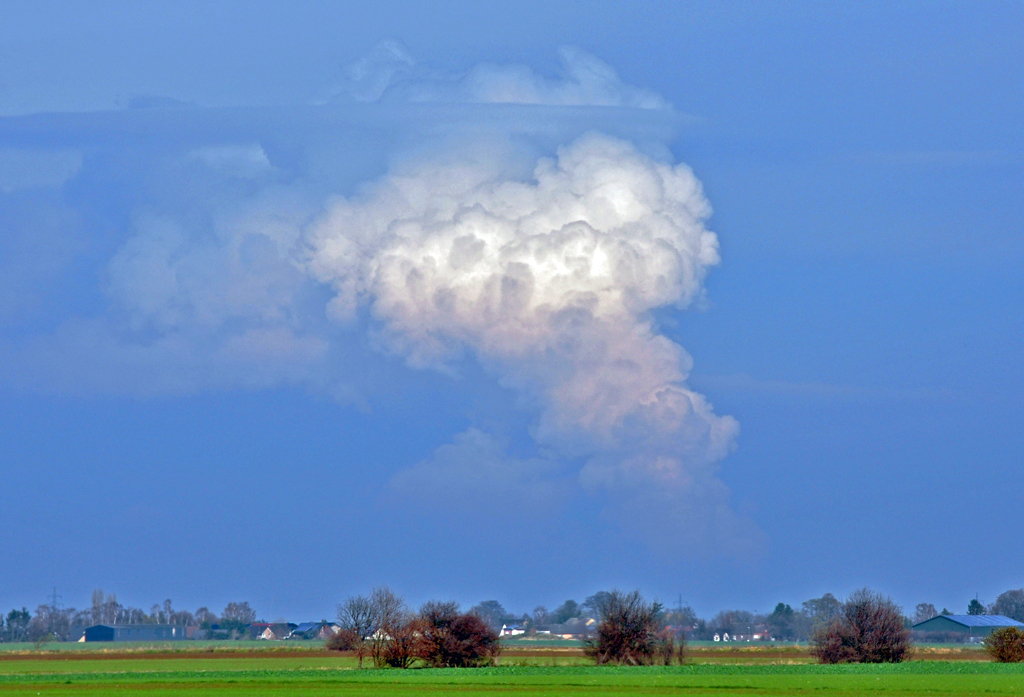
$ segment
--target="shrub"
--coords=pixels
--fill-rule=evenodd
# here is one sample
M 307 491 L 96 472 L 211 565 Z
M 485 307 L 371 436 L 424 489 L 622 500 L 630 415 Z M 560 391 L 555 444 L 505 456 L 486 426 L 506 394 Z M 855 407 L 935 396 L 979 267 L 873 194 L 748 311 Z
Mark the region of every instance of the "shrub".
M 655 646 L 655 656 L 653 662 L 669 666 L 675 661 L 682 665 L 685 655 L 685 631 L 677 633 L 668 627 L 664 627 L 658 634 Z
M 500 652 L 500 642 L 497 632 L 477 615 L 460 613 L 457 603 L 429 602 L 422 607 L 418 618 L 412 623 L 411 630 L 416 637 L 416 655 L 431 667 L 471 667 L 492 664 Z
M 985 640 L 985 649 L 995 661 L 1004 663 L 1019 662 L 1024 662 L 1024 631 L 1016 627 L 1005 627 L 992 631 Z
M 340 629 L 325 641 L 325 648 L 329 650 L 344 651 L 349 651 L 356 650 L 361 640 L 358 632 L 351 629 Z
M 812 638 L 812 653 L 823 663 L 896 663 L 909 659 L 912 646 L 909 630 L 905 626 L 901 610 L 890 599 L 864 588 L 853 594 L 843 605 L 840 614 L 829 623 L 815 632 Z
M 419 644 L 419 634 L 415 620 L 406 620 L 392 626 L 388 631 L 386 638 L 379 642 L 374 655 L 375 664 L 379 667 L 409 668 L 417 656 L 417 651 Z
M 584 640 L 584 653 L 594 659 L 598 665 L 609 663 L 637 665 L 649 665 L 659 662 L 670 663 L 676 647 L 676 638 L 670 633 L 660 631 L 658 618 L 662 608 L 659 603 L 646 603 L 638 591 L 627 594 L 614 590 L 603 597 L 599 611 L 602 619 L 598 626 L 596 636 Z

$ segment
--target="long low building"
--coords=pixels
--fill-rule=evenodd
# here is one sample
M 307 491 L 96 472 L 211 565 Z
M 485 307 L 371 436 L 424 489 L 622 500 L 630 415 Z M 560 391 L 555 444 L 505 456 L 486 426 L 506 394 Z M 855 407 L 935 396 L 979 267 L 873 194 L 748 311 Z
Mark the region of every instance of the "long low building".
M 913 625 L 912 630 L 923 632 L 943 632 L 964 634 L 967 638 L 983 638 L 996 629 L 1007 627 L 1015 627 L 1024 629 L 1024 624 L 1011 618 L 1000 615 L 939 615 L 928 620 Z
M 186 639 L 187 627 L 183 626 L 148 624 L 137 624 L 133 625 L 95 625 L 84 629 L 84 641 L 89 642 L 132 641 L 173 641 Z

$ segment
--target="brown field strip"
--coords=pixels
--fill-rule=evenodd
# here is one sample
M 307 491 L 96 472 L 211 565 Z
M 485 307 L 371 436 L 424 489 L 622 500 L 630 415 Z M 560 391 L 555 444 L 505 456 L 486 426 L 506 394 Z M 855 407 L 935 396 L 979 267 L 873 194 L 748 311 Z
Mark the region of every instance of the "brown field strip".
M 298 651 L 294 650 L 219 650 L 150 651 L 134 649 L 122 650 L 103 649 L 94 651 L 39 652 L 33 651 L 0 653 L 0 661 L 36 660 L 41 661 L 117 660 L 194 659 L 299 658 L 319 658 L 349 656 L 356 654 L 323 650 Z
M 219 649 L 147 650 L 143 648 L 119 647 L 77 651 L 34 651 L 0 652 L 0 662 L 27 660 L 42 661 L 68 661 L 184 659 L 307 658 L 356 658 L 355 652 L 336 652 L 319 649 L 289 649 L 270 647 L 263 649 Z M 732 647 L 728 648 L 692 647 L 687 650 L 688 663 L 809 663 L 814 661 L 806 647 L 790 646 L 786 647 L 767 646 L 763 647 Z M 517 660 L 586 659 L 580 647 L 508 647 L 501 654 L 501 662 L 513 662 Z M 976 647 L 919 647 L 914 650 L 913 660 L 962 661 L 990 661 L 988 654 Z

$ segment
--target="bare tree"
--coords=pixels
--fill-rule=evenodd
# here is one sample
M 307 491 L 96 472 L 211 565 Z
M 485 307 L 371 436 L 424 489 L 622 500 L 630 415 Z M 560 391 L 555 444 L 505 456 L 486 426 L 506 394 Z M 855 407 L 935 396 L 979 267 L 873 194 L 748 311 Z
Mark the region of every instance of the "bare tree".
M 102 589 L 94 589 L 91 598 L 91 617 L 90 619 L 93 624 L 105 624 L 107 621 L 103 611 L 103 607 L 105 603 L 105 595 Z
M 720 612 L 711 620 L 710 625 L 715 632 L 728 633 L 733 636 L 748 633 L 748 628 L 752 628 L 755 621 L 753 613 L 743 610 L 726 610 Z
M 340 626 L 344 629 L 353 631 L 361 639 L 367 639 L 373 632 L 375 621 L 372 603 L 366 596 L 351 596 L 344 603 L 337 605 L 337 619 Z
M 125 609 L 126 624 L 146 624 L 152 621 L 148 615 L 141 608 L 130 607 Z
M 105 594 L 102 589 L 96 589 L 92 592 L 90 609 L 84 612 L 89 616 L 86 620 L 92 624 L 123 624 L 125 610 L 118 602 L 115 594 Z
M 550 616 L 546 606 L 538 606 L 534 609 L 532 617 L 535 625 L 547 625 L 550 621 Z
M 337 620 L 347 634 L 336 642 L 334 648 L 349 647 L 356 650 L 360 668 L 368 651 L 373 657 L 376 665 L 388 665 L 385 657 L 390 649 L 390 642 L 401 633 L 402 628 L 408 623 L 408 612 L 403 598 L 387 586 L 378 586 L 373 589 L 369 596 L 352 596 L 337 607 Z
M 194 616 L 195 620 L 199 625 L 208 627 L 209 625 L 217 623 L 218 617 L 206 607 L 202 606 L 196 610 Z
M 256 613 L 250 606 L 248 602 L 229 602 L 222 613 L 220 624 L 222 629 L 230 630 L 235 638 L 240 638 L 244 635 L 247 625 L 251 624 L 256 618 Z
M 842 606 L 842 613 L 827 625 L 818 629 L 813 635 L 811 652 L 823 663 L 873 663 L 900 662 L 909 658 L 912 648 L 909 630 L 905 626 L 901 609 L 890 599 L 867 589 L 863 589 L 854 593 Z
M 378 586 L 373 589 L 370 596 L 371 603 L 378 627 L 387 627 L 403 619 L 406 614 L 407 610 L 404 598 L 387 586 Z
M 988 609 L 988 614 L 1005 616 L 1018 621 L 1024 622 L 1024 589 L 1016 589 L 1007 591 L 999 595 L 996 600 Z
M 352 596 L 337 607 L 337 619 L 343 630 L 335 636 L 331 648 L 337 648 L 341 650 L 356 650 L 359 668 L 362 669 L 362 663 L 368 651 L 368 641 L 372 641 L 371 637 L 377 630 L 377 618 L 373 603 L 370 598 L 363 596 Z
M 249 624 L 255 621 L 256 617 L 256 612 L 252 609 L 247 601 L 239 602 L 229 602 L 222 613 L 222 619 L 236 621 L 245 624 Z M 170 601 L 167 601 L 168 609 Z
M 408 624 L 408 611 L 404 599 L 387 586 L 378 586 L 372 590 L 369 600 L 371 605 L 374 622 L 374 631 L 370 638 L 370 648 L 375 664 L 379 667 L 387 664 L 386 658 L 389 648 L 395 648 L 391 645 L 403 634 L 404 627 Z
M 55 640 L 63 640 L 68 638 L 72 619 L 76 613 L 74 608 L 63 608 L 50 604 L 37 606 L 35 614 L 28 623 L 26 630 L 26 636 L 29 641 L 35 642 L 41 639 L 46 641 Z
M 935 606 L 929 603 L 919 603 L 915 608 L 915 613 L 913 619 L 914 624 L 920 623 L 937 616 L 938 612 L 936 611 Z

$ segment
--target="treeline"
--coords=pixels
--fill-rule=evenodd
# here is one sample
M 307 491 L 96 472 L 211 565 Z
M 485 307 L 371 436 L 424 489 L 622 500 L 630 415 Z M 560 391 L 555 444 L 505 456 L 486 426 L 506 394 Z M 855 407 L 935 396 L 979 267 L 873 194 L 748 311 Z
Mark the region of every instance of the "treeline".
M 689 606 L 666 607 L 660 603 L 654 603 L 656 610 L 654 619 L 661 627 L 674 627 L 692 640 L 712 640 L 716 637 L 747 637 L 758 633 L 779 640 L 808 640 L 816 627 L 826 623 L 839 614 L 842 603 L 829 592 L 822 597 L 805 601 L 797 611 L 786 603 L 779 603 L 771 613 L 759 613 L 743 610 L 723 610 L 709 618 L 702 618 Z M 515 625 L 527 634 L 536 632 L 572 633 L 588 620 L 601 621 L 612 596 L 613 591 L 600 591 L 579 602 L 569 599 L 551 611 L 540 605 L 533 612 L 520 615 L 507 612 L 497 600 L 487 600 L 473 607 L 470 611 L 486 619 L 494 628 Z
M 490 627 L 483 613 L 498 613 L 502 607 L 494 601 L 483 603 L 463 614 L 456 603 L 428 602 L 417 612 L 410 612 L 403 599 L 387 587 L 378 587 L 368 596 L 352 596 L 337 608 L 340 630 L 327 641 L 327 648 L 357 652 L 360 668 L 366 655 L 371 655 L 376 667 L 408 668 L 418 664 L 433 667 L 470 667 L 493 664 L 501 649 L 498 633 L 493 625 L 508 618 L 492 614 Z M 571 604 L 556 620 L 573 609 L 587 608 L 599 617 L 583 636 L 583 652 L 597 664 L 668 665 L 684 663 L 686 656 L 686 633 L 692 627 L 668 625 L 670 616 L 658 602 L 647 602 L 638 591 L 627 593 L 615 590 L 592 595 L 582 604 Z M 816 625 L 811 637 L 811 652 L 821 663 L 897 663 L 909 659 L 914 643 L 900 608 L 891 599 L 864 588 L 843 602 L 836 601 L 830 618 Z M 997 636 L 1000 646 L 989 650 L 996 660 L 1015 661 L 1022 634 L 1015 629 L 1004 640 Z M 823 604 L 819 598 L 804 604 L 809 607 L 832 606 L 830 595 Z M 675 614 L 680 617 L 685 613 L 679 608 Z
M 971 599 L 966 608 L 966 613 L 953 612 L 945 608 L 940 612 L 935 610 L 935 606 L 929 603 L 921 603 L 916 606 L 912 619 L 914 623 L 921 622 L 939 615 L 963 614 L 972 615 L 1002 615 L 1018 621 L 1024 622 L 1024 589 L 1008 590 L 999 595 L 996 601 L 986 606 L 976 599 Z
M 804 601 L 797 609 L 781 601 L 768 614 L 742 610 L 723 610 L 708 618 L 702 618 L 689 606 L 666 607 L 659 604 L 657 620 L 661 625 L 682 628 L 690 640 L 708 641 L 727 636 L 751 638 L 755 635 L 780 641 L 809 641 L 817 628 L 828 624 L 841 613 L 843 602 L 830 593 Z M 485 619 L 495 628 L 505 625 L 518 625 L 527 633 L 563 628 L 573 629 L 575 619 L 602 619 L 601 608 L 611 593 L 603 590 L 579 602 L 569 599 L 551 611 L 540 605 L 531 613 L 517 614 L 509 612 L 496 600 L 483 601 L 470 610 Z M 919 603 L 910 614 L 903 616 L 904 625 L 910 626 L 941 614 L 1002 615 L 1024 623 L 1024 589 L 1004 591 L 987 607 L 975 598 L 957 612 L 944 608 L 939 612 L 931 603 Z
M 197 627 L 217 630 L 209 636 L 238 639 L 247 636 L 246 626 L 256 621 L 257 615 L 248 602 L 231 602 L 217 614 L 205 606 L 192 611 L 176 609 L 169 599 L 146 610 L 119 603 L 115 595 L 98 589 L 93 592 L 90 607 L 80 610 L 42 603 L 31 613 L 27 608 L 13 609 L 5 616 L 0 615 L 0 642 L 35 642 L 41 639 L 70 640 L 73 630 L 92 625 L 158 624 Z M 713 640 L 715 636 L 750 639 L 755 636 L 778 641 L 809 641 L 817 628 L 826 625 L 841 613 L 842 602 L 831 593 L 805 601 L 796 608 L 780 602 L 768 614 L 741 610 L 723 610 L 708 618 L 702 618 L 689 606 L 665 607 L 657 602 L 656 622 L 662 627 L 673 627 L 692 640 Z M 481 618 L 492 630 L 499 631 L 503 625 L 517 625 L 523 633 L 582 634 L 593 630 L 593 622 L 587 630 L 587 620 L 600 621 L 612 592 L 600 591 L 579 602 L 570 599 L 551 610 L 539 605 L 530 613 L 508 612 L 498 600 L 487 600 L 470 608 L 468 613 Z M 944 608 L 939 612 L 931 603 L 919 603 L 903 620 L 909 626 L 942 614 L 1002 615 L 1024 623 L 1024 588 L 1003 592 L 988 606 L 973 598 L 960 612 Z M 339 622 L 344 628 L 350 620 L 339 614 Z
M 93 590 L 91 607 L 80 610 L 70 607 L 61 607 L 53 603 L 39 605 L 33 614 L 24 607 L 12 610 L 5 616 L 0 618 L 0 642 L 37 642 L 43 639 L 59 641 L 76 640 L 75 631 L 83 627 L 100 624 L 111 625 L 143 625 L 150 624 L 200 627 L 204 629 L 216 629 L 225 638 L 240 638 L 245 635 L 245 627 L 256 620 L 256 613 L 247 602 L 231 602 L 218 614 L 203 606 L 193 612 L 175 609 L 171 600 L 152 605 L 149 611 L 119 603 L 115 594 L 106 594 L 102 589 Z

